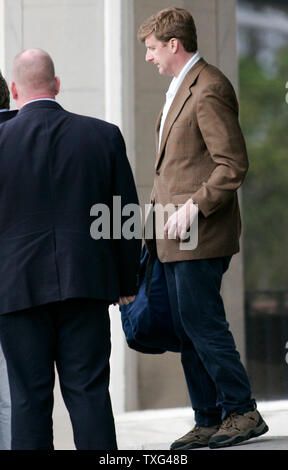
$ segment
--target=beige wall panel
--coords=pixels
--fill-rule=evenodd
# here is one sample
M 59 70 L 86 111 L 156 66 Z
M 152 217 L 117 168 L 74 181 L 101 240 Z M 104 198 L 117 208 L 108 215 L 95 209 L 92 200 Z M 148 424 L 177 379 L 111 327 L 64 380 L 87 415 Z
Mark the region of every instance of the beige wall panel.
M 166 353 L 162 355 L 150 355 L 146 356 L 139 361 L 139 374 L 141 387 L 139 397 L 139 403 L 140 409 L 149 409 L 166 408 L 184 406 L 189 406 L 190 402 L 182 368 L 180 366 L 180 354 L 176 353 Z
M 47 0 L 43 1 L 35 0 L 23 0 L 23 48 L 42 48 L 52 55 L 55 63 L 56 73 L 60 76 L 62 87 L 58 102 L 68 110 L 101 118 L 105 115 L 104 88 L 105 79 L 104 72 L 104 49 L 103 45 L 104 29 L 104 0 L 68 0 Z
M 195 21 L 198 39 L 198 46 L 200 54 L 210 63 L 217 65 L 217 58 L 216 54 L 217 46 L 217 34 L 216 11 L 216 0 L 187 0 L 182 2 L 184 8 L 185 8 L 191 12 Z
M 145 63 L 145 56 L 146 50 L 145 46 L 136 39 L 138 28 L 144 20 L 159 10 L 167 7 L 167 1 L 163 0 L 158 1 L 148 0 L 134 0 L 134 13 L 135 29 L 134 33 L 135 47 L 135 63 L 134 67 L 135 79 L 135 131 L 136 153 L 137 162 L 136 169 L 136 175 L 137 185 L 142 186 L 151 186 L 154 178 L 155 152 L 155 142 L 154 138 L 155 122 L 159 112 L 164 103 L 165 98 L 165 94 L 170 82 L 170 78 L 159 76 L 157 69 L 151 64 Z

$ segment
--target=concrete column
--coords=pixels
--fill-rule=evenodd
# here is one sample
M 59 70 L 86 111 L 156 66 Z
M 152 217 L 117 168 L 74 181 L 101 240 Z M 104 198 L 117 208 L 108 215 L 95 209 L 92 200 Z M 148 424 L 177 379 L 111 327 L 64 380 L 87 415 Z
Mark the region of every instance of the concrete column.
M 104 0 L 88 0 L 84 2 L 80 0 L 59 0 L 55 3 L 55 0 L 22 0 L 22 48 L 41 48 L 47 51 L 54 60 L 56 72 L 61 78 L 61 91 L 57 99 L 62 106 L 69 111 L 101 118 L 105 118 L 105 81 L 104 50 L 103 46 L 104 40 Z M 10 0 L 5 0 L 7 4 L 14 3 Z
M 21 0 L 14 0 L 13 2 L 5 0 L 0 0 L 0 66 L 2 73 L 9 85 L 11 77 L 11 71 L 13 59 L 22 47 L 22 9 Z M 11 109 L 15 109 L 14 103 L 11 103 Z
M 233 257 L 229 271 L 223 280 L 223 297 L 227 313 L 227 317 L 243 362 L 246 363 L 245 332 L 244 290 L 243 273 L 242 239 L 241 241 L 241 249 L 240 253 Z M 238 94 L 238 67 L 237 44 L 236 1 L 222 0 L 217 0 L 217 29 L 218 33 L 217 50 L 217 64 L 222 71 L 227 75 L 233 84 Z M 241 189 L 238 194 L 241 207 Z
M 134 127 L 134 85 L 133 62 L 134 49 L 133 32 L 133 9 L 129 0 L 105 0 L 104 19 L 105 29 L 104 33 L 105 55 L 105 119 L 119 126 L 124 136 L 128 155 L 133 171 L 136 167 L 135 154 Z M 138 408 L 137 358 L 137 354 L 127 348 L 122 328 L 120 313 L 118 307 L 110 306 L 110 313 L 112 332 L 111 379 L 111 392 L 114 411 L 123 412 L 127 410 L 134 410 Z

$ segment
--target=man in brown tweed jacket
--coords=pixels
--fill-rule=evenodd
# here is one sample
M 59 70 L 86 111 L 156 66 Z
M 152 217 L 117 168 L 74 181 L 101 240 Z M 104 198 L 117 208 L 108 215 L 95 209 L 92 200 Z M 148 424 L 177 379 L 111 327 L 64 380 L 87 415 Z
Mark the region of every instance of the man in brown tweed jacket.
M 173 443 L 171 449 L 189 449 L 208 446 L 213 448 L 230 446 L 267 432 L 268 427 L 257 410 L 255 401 L 252 397 L 248 377 L 242 364 L 227 322 L 220 292 L 222 277 L 229 265 L 232 256 L 239 251 L 241 224 L 237 192 L 244 179 L 248 166 L 246 147 L 238 119 L 238 103 L 233 87 L 225 75 L 215 67 L 206 63 L 197 50 L 197 34 L 193 19 L 189 11 L 179 8 L 168 8 L 154 15 L 142 24 L 137 35 L 147 48 L 146 61 L 157 65 L 160 74 L 173 77 L 164 107 L 159 116 L 156 127 L 156 154 L 155 177 L 151 200 L 154 207 L 155 235 L 153 239 L 145 239 L 149 251 L 155 253 L 163 264 L 167 281 L 174 326 L 181 343 L 181 359 L 192 405 L 195 413 L 195 426 L 190 432 Z M 170 214 L 161 225 L 162 207 L 172 203 L 178 209 Z M 191 244 L 187 240 L 187 234 L 195 241 Z

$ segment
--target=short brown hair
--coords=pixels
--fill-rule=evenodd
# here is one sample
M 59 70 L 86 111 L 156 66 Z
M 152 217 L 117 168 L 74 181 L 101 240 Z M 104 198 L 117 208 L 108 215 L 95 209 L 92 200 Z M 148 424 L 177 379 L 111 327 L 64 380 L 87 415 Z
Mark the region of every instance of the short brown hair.
M 9 89 L 6 82 L 0 71 L 0 109 L 10 109 L 10 94 Z
M 156 38 L 157 39 L 163 42 L 168 42 L 172 37 L 180 40 L 186 52 L 194 52 L 198 49 L 197 42 L 197 34 L 195 24 L 192 15 L 185 9 L 174 7 L 162 10 L 149 18 L 140 26 L 138 33 L 138 39 L 143 42 L 150 34 L 154 33 Z

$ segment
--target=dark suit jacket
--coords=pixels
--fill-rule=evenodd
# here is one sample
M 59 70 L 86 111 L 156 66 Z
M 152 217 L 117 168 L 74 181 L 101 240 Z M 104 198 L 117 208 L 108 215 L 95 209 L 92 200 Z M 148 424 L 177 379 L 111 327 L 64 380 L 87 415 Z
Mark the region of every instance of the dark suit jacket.
M 20 110 L 15 118 L 1 125 L 0 132 L 0 314 L 69 298 L 87 298 L 102 299 L 112 302 L 118 300 L 119 296 L 136 294 L 137 290 L 136 280 L 139 265 L 141 246 L 141 240 L 92 239 L 89 228 L 95 218 L 90 215 L 91 207 L 98 203 L 107 205 L 112 211 L 112 198 L 117 195 L 121 197 L 122 206 L 128 203 L 138 203 L 134 180 L 128 160 L 122 135 L 117 127 L 100 120 L 67 112 L 56 102 L 43 100 L 29 103 Z
M 241 222 L 237 194 L 237 190 L 242 184 L 248 169 L 248 161 L 245 142 L 238 122 L 238 103 L 233 87 L 220 70 L 200 59 L 186 75 L 176 95 L 168 113 L 163 130 L 160 152 L 158 152 L 159 129 L 162 112 L 160 113 L 156 127 L 156 146 L 157 150 L 154 185 L 151 197 L 152 203 L 165 205 L 171 203 L 177 207 L 191 198 L 198 204 L 200 211 L 198 221 L 198 246 L 192 250 L 181 250 L 177 240 L 161 239 L 160 215 L 155 208 L 157 248 L 158 257 L 163 262 L 230 256 L 239 251 L 239 240 L 241 229 Z M 147 246 L 153 251 L 153 243 L 147 239 Z
M 18 111 L 16 110 L 6 111 L 0 112 L 0 124 L 1 124 L 7 121 L 16 116 Z

